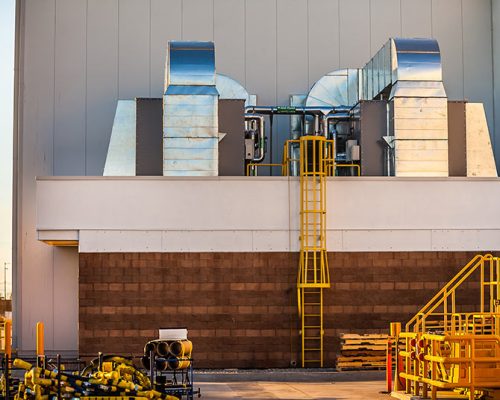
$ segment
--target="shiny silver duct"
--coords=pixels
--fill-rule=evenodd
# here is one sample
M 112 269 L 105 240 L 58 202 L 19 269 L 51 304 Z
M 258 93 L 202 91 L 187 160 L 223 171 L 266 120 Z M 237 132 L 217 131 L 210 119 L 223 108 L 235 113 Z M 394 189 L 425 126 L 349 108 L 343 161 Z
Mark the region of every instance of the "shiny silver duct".
M 354 106 L 359 100 L 359 69 L 343 69 L 331 72 L 321 78 L 314 84 L 306 97 L 304 105 L 309 107 L 328 106 L 332 107 L 343 106 Z
M 218 92 L 216 88 L 215 59 L 215 50 L 213 42 L 179 42 L 173 41 L 168 44 L 166 71 L 166 88 L 163 98 L 163 176 L 218 176 Z
M 362 69 L 362 85 L 360 98 L 368 100 L 375 99 L 389 99 L 389 133 L 384 139 L 387 144 L 387 165 L 391 166 L 388 175 L 403 176 L 448 176 L 448 139 L 447 98 L 443 84 L 440 51 L 436 39 L 407 39 L 395 38 L 388 41 Z
M 246 89 L 237 81 L 221 73 L 216 73 L 216 88 L 219 94 L 219 99 L 221 100 L 232 99 L 245 100 L 245 106 L 256 106 L 256 95 L 250 95 Z

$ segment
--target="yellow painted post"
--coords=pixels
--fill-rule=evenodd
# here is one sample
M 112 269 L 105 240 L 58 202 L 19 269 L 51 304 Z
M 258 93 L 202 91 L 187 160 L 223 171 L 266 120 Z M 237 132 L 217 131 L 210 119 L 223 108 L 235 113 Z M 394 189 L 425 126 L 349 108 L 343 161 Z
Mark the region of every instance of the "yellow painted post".
M 37 363 L 39 367 L 44 367 L 45 362 L 44 347 L 44 326 L 43 322 L 39 321 L 36 326 L 36 347 L 37 359 Z
M 12 326 L 12 321 L 10 320 L 6 320 L 4 326 L 4 330 L 5 350 L 5 354 L 10 360 L 11 354 L 11 346 Z
M 401 322 L 390 322 L 390 336 L 393 340 L 392 344 L 393 343 L 395 351 L 395 355 L 394 359 L 395 369 L 394 380 L 393 385 L 395 393 L 400 390 L 399 385 L 399 372 L 400 366 L 398 342 L 399 344 L 399 336 L 401 332 Z

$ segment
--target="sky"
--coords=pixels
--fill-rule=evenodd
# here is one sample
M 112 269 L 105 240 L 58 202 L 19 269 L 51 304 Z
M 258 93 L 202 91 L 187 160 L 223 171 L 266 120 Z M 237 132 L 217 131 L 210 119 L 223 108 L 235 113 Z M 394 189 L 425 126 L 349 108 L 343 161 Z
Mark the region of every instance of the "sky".
M 0 0 L 0 295 L 4 296 L 4 263 L 7 263 L 7 297 L 10 298 L 11 288 L 11 283 L 12 229 L 12 184 L 13 130 L 13 104 L 14 82 L 14 53 L 15 13 L 15 0 Z

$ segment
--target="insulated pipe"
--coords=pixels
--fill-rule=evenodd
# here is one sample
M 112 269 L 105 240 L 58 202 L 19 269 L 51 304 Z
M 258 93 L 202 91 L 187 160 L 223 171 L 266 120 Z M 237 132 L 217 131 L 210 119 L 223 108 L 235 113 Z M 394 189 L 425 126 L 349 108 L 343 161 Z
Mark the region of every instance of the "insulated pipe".
M 181 357 L 188 356 L 192 353 L 193 346 L 192 342 L 186 339 L 187 340 L 181 340 L 175 341 L 170 344 L 170 350 L 171 354 L 177 357 Z
M 170 347 L 168 342 L 164 341 L 160 342 L 159 342 L 156 347 L 156 353 L 160 356 L 166 357 L 168 356 L 170 351 L 169 347 Z
M 147 342 L 144 348 L 144 355 L 148 356 L 151 351 L 153 351 L 155 354 L 157 351 L 157 343 L 153 341 L 149 341 L 151 342 Z
M 146 355 L 144 355 L 141 359 L 141 363 L 146 370 L 149 370 L 150 368 L 150 357 Z
M 175 370 L 178 369 L 184 369 L 189 367 L 190 365 L 190 360 L 183 359 L 177 358 L 173 358 L 175 359 L 169 359 L 168 362 L 168 367 Z
M 164 358 L 160 357 L 155 360 L 155 365 L 157 370 L 161 371 L 165 371 L 168 368 L 169 364 L 169 363 L 166 358 Z

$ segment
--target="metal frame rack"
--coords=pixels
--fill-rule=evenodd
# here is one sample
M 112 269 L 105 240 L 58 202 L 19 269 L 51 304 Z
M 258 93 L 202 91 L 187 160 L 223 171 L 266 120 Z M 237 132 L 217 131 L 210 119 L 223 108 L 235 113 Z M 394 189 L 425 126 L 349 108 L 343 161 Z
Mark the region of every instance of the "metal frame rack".
M 189 365 L 187 368 L 179 369 L 170 369 L 160 370 L 157 368 L 156 361 L 157 358 L 154 351 L 150 351 L 149 357 L 150 361 L 149 377 L 153 388 L 158 391 L 164 394 L 175 396 L 181 399 L 193 400 L 196 394 L 199 398 L 201 395 L 200 389 L 194 389 L 193 358 L 182 358 L 182 361 L 189 361 Z M 179 358 L 170 359 L 166 357 L 165 362 L 179 360 Z M 159 382 L 157 377 L 164 377 L 166 382 Z M 170 376 L 170 380 L 166 379 Z

